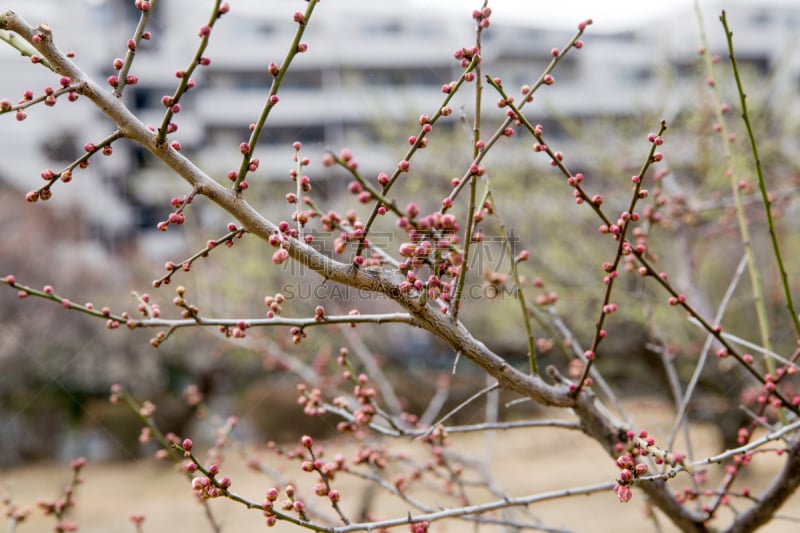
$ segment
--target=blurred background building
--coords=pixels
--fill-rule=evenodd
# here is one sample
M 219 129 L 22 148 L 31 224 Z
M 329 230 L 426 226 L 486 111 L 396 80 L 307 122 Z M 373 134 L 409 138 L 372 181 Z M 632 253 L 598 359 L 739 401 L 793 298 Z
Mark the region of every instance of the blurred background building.
M 452 56 L 457 42 L 468 47 L 472 41 L 472 26 L 468 10 L 460 15 L 416 8 L 406 1 L 370 3 L 351 1 L 321 4 L 304 39 L 311 49 L 297 58 L 280 92 L 281 100 L 271 116 L 258 152 L 266 179 L 284 179 L 294 140 L 301 140 L 314 161 L 327 149 L 353 148 L 367 176 L 393 168 L 399 155 L 384 143 L 387 125 L 413 121 L 422 113 L 432 113 L 443 99 L 439 87 L 459 76 L 461 69 Z M 562 133 L 556 118 L 584 119 L 624 116 L 651 110 L 670 120 L 695 98 L 697 51 L 700 43 L 696 13 L 689 9 L 615 33 L 588 31 L 584 49 L 570 54 L 555 71 L 556 87 L 539 91 L 532 116 L 546 127 L 551 138 Z M 238 144 L 248 137 L 247 127 L 260 111 L 271 79 L 266 68 L 269 61 L 281 62 L 295 26 L 290 15 L 298 8 L 295 1 L 270 2 L 269 10 L 260 1 L 234 1 L 231 11 L 216 27 L 207 53 L 213 64 L 196 72 L 197 88 L 185 96 L 175 136 L 211 175 L 224 182 L 226 171 L 238 167 Z M 166 170 L 140 149 L 118 142 L 114 158 L 95 158 L 70 186 L 60 188 L 53 203 L 83 210 L 91 227 L 88 234 L 112 242 L 130 232 L 153 228 L 168 206 L 154 204 Z M 714 55 L 727 57 L 726 45 L 718 21 L 719 10 L 725 5 L 735 28 L 738 60 L 758 73 L 771 88 L 773 103 L 800 93 L 800 55 L 793 54 L 800 25 L 800 5 L 742 2 L 703 2 L 702 14 Z M 0 183 L 21 192 L 34 188 L 42 168 L 60 169 L 81 154 L 83 145 L 111 133 L 111 124 L 88 104 L 59 102 L 55 110 L 32 109 L 24 124 L 8 124 L 0 130 Z M 124 53 L 124 36 L 131 34 L 139 16 L 129 0 L 91 0 L 69 3 L 46 0 L 29 0 L 15 7 L 30 23 L 46 22 L 54 28 L 56 41 L 64 49 L 75 50 L 80 66 L 101 81 L 113 73 L 111 61 Z M 132 72 L 140 76 L 139 84 L 124 91 L 128 105 L 148 123 L 159 124 L 163 115 L 162 95 L 172 94 L 176 85 L 175 70 L 185 68 L 197 44 L 196 31 L 208 15 L 191 0 L 176 0 L 159 4 L 150 28 L 154 38 L 141 47 Z M 572 32 L 506 22 L 493 25 L 484 36 L 484 72 L 501 77 L 509 91 L 535 80 L 550 60 L 550 49 L 565 44 Z M 0 50 L 0 96 L 13 100 L 26 88 L 38 93 L 58 81 L 44 68 L 27 64 L 5 45 Z M 93 190 L 92 202 L 82 202 L 86 189 Z M 798 106 L 780 107 L 796 116 Z M 461 99 L 453 107 L 470 105 Z

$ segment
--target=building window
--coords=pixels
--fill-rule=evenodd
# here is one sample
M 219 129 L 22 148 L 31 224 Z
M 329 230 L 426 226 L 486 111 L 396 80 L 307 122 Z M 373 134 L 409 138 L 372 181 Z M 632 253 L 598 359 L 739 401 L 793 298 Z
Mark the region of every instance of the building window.
M 403 27 L 397 20 L 371 20 L 362 25 L 361 30 L 364 34 L 372 36 L 395 37 L 403 32 Z
M 325 131 L 323 126 L 314 124 L 312 125 L 303 125 L 267 126 L 262 132 L 262 136 L 269 144 L 282 145 L 286 145 L 298 141 L 311 144 L 316 143 L 324 143 L 325 139 Z
M 450 68 L 437 66 L 422 66 L 402 67 L 388 68 L 379 67 L 373 68 L 359 68 L 350 70 L 343 73 L 343 79 L 348 80 L 349 84 L 356 86 L 362 85 L 371 86 L 406 86 L 410 85 L 421 86 L 438 86 L 452 78 Z

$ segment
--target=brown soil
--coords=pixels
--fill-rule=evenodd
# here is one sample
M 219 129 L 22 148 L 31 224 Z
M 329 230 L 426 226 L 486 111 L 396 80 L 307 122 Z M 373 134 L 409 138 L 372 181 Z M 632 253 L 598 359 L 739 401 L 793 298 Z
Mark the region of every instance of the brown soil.
M 134 531 L 129 516 L 140 512 L 145 515 L 144 532 L 211 531 L 202 510 L 192 495 L 187 480 L 167 465 L 150 460 L 136 462 L 87 465 L 84 473 L 85 483 L 78 489 L 76 509 L 71 516 L 83 532 Z M 492 467 L 508 496 L 518 496 L 613 480 L 617 472 L 613 462 L 592 443 L 575 431 L 544 429 L 519 429 L 494 434 Z M 649 518 L 643 495 L 635 490 L 631 503 L 620 504 L 611 490 L 589 495 L 532 504 L 528 510 L 547 526 L 572 531 L 610 533 L 657 531 L 653 521 Z M 53 531 L 53 522 L 35 508 L 36 499 L 55 497 L 69 478 L 69 466 L 48 464 L 32 466 L 8 471 L 5 476 L 14 502 L 22 507 L 32 508 L 30 518 L 16 530 L 29 533 Z M 216 500 L 210 504 L 225 532 L 266 530 L 261 514 L 230 501 Z M 242 460 L 231 454 L 224 464 L 223 473 L 233 479 L 233 491 L 260 503 L 271 481 L 247 469 Z M 781 461 L 770 454 L 761 456 L 751 466 L 742 481 L 755 493 L 766 485 Z M 661 404 L 641 400 L 636 402 L 636 422 L 656 433 L 667 425 L 661 425 L 668 413 Z M 341 475 L 336 481 L 345 509 L 352 513 L 362 500 L 363 489 L 361 482 Z M 410 510 L 406 505 L 382 494 L 374 502 L 373 511 L 384 517 L 402 517 Z M 695 449 L 698 456 L 719 451 L 712 427 L 695 427 Z M 454 449 L 462 451 L 483 450 L 486 442 L 482 435 L 463 435 L 453 437 Z M 760 531 L 779 533 L 800 531 L 798 522 L 777 520 Z M 313 481 L 312 476 L 301 471 L 297 462 L 285 465 L 288 479 Z M 462 531 L 473 527 L 457 521 L 437 523 L 433 531 Z M 795 496 L 781 511 L 782 515 L 799 516 L 800 496 Z M 664 531 L 674 531 L 664 516 L 656 515 Z M 722 473 L 722 467 L 709 469 L 709 477 L 717 480 Z M 686 481 L 679 476 L 672 482 L 675 490 L 685 485 Z M 441 494 L 431 493 L 427 502 L 434 505 Z M 272 531 L 298 531 L 280 524 Z M 476 495 L 475 501 L 490 501 L 492 497 Z M 726 523 L 730 515 L 723 515 L 720 525 Z M 412 450 L 408 442 L 401 447 Z M 330 448 L 341 448 L 336 442 Z M 408 531 L 404 526 L 395 531 Z M 486 531 L 497 530 L 487 526 Z

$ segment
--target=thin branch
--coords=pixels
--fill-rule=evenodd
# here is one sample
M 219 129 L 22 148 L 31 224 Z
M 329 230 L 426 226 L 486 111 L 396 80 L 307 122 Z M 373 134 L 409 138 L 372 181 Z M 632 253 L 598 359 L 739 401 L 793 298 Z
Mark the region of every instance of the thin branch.
M 442 417 L 427 430 L 417 438 L 424 438 L 451 417 L 471 403 L 488 393 L 495 390 L 499 387 L 499 383 L 496 382 L 475 393 L 455 407 Z
M 734 457 L 754 450 L 770 442 L 777 441 L 794 432 L 800 430 L 800 420 L 792 423 L 747 444 L 736 448 L 727 450 L 720 454 L 690 463 L 690 467 L 702 466 L 712 464 L 720 464 L 729 459 Z M 796 448 L 797 443 L 793 444 Z
M 416 515 L 409 514 L 406 518 L 395 519 L 355 524 L 343 527 L 331 528 L 332 533 L 348 533 L 352 531 L 368 531 L 422 522 L 432 522 L 448 518 L 461 517 L 514 507 L 523 507 L 534 503 L 573 496 L 590 494 L 603 491 L 607 491 L 613 488 L 615 482 L 606 482 L 598 484 L 540 493 L 535 495 L 516 498 L 508 498 L 497 501 L 435 512 Z
M 723 338 L 733 343 L 737 344 L 761 354 L 767 358 L 773 359 L 787 366 L 800 370 L 800 365 L 787 358 L 754 343 L 732 334 L 723 331 L 721 334 Z M 693 317 L 688 317 L 689 322 L 702 329 L 702 325 Z
M 428 405 L 419 419 L 419 424 L 423 426 L 430 426 L 445 404 L 450 394 L 450 385 L 451 381 L 450 376 L 445 374 L 438 379 L 436 390 Z
M 133 36 L 129 43 L 125 58 L 117 76 L 118 80 L 113 92 L 117 97 L 121 97 L 125 86 L 128 84 L 128 74 L 133 63 L 137 49 L 144 36 L 147 25 L 153 12 L 160 0 L 150 0 L 149 5 L 149 9 L 143 10 Z
M 404 410 L 391 382 L 383 371 L 375 356 L 366 345 L 361 336 L 354 334 L 353 330 L 348 325 L 342 324 L 340 330 L 355 354 L 365 369 L 372 382 L 377 386 L 382 398 L 387 404 L 394 417 L 402 414 Z
M 22 40 L 18 35 L 0 28 L 0 41 L 4 41 L 13 48 L 20 52 L 23 57 L 36 57 L 40 59 L 31 62 L 37 63 L 48 69 L 52 69 L 50 63 L 45 59 L 39 58 L 37 50 L 28 43 Z
M 727 165 L 726 173 L 728 177 L 740 232 L 740 237 L 746 258 L 751 287 L 762 345 L 767 349 L 771 349 L 770 330 L 766 307 L 766 302 L 760 273 L 756 265 L 749 225 L 744 209 L 742 193 L 733 163 L 733 153 L 731 142 L 723 112 L 723 108 L 717 83 L 715 77 L 714 64 L 709 48 L 708 41 L 705 31 L 699 0 L 695 0 L 695 11 L 698 21 L 701 38 L 705 51 L 703 55 L 705 67 L 709 77 L 714 83 L 708 84 L 712 95 L 716 119 L 719 126 L 719 134 L 723 150 L 723 155 Z M 774 375 L 776 366 L 769 359 L 766 365 L 767 371 Z
M 463 254 L 464 260 L 459 270 L 450 311 L 453 320 L 457 320 L 461 307 L 462 293 L 467 275 L 474 230 L 476 223 L 474 216 L 476 211 L 477 177 L 481 173 L 479 168 L 475 166 L 475 172 L 469 172 L 470 189 L 469 204 L 466 215 L 466 225 L 463 238 L 464 248 Z M 474 110 L 472 134 L 472 155 L 473 159 L 477 157 L 480 151 L 481 119 L 483 84 L 481 77 L 482 68 L 479 60 L 474 69 L 475 82 L 474 97 Z M 482 58 L 482 35 L 483 31 L 482 18 L 476 17 L 475 46 L 478 58 Z M 483 7 L 488 6 L 485 1 Z
M 567 429 L 580 431 L 582 426 L 578 423 L 561 420 L 522 420 L 520 421 L 498 422 L 490 422 L 467 425 L 453 426 L 445 426 L 445 430 L 447 434 L 491 431 L 504 431 L 512 429 L 531 428 L 541 428 L 545 427 Z M 425 434 L 428 430 L 424 432 L 411 432 L 412 435 L 417 434 Z
M 667 440 L 668 447 L 672 448 L 679 429 L 683 424 L 688 411 L 688 407 L 700 378 L 702 372 L 705 367 L 709 351 L 714 340 L 713 336 L 707 335 L 697 363 L 695 369 L 683 395 L 680 400 L 675 419 Z M 720 324 L 728 305 L 748 264 L 748 258 L 745 254 L 740 261 L 736 271 L 733 276 L 719 305 L 713 323 Z
M 772 213 L 771 202 L 768 192 L 755 137 L 751 123 L 747 103 L 747 98 L 744 90 L 735 56 L 732 35 L 728 25 L 726 13 L 723 9 L 720 19 L 725 31 L 730 60 L 742 109 L 742 116 L 746 129 L 754 162 L 770 236 L 774 256 L 780 273 L 781 283 L 784 293 L 785 302 L 793 324 L 796 337 L 800 339 L 800 318 L 795 308 L 787 273 L 782 256 Z
M 303 51 L 301 40 L 313 12 L 318 2 L 308 2 L 306 9 L 302 15 L 302 19 L 294 19 L 298 26 L 281 65 L 275 67 L 274 77 L 262 109 L 257 120 L 251 129 L 251 134 L 245 148 L 241 148 L 243 157 L 233 185 L 233 191 L 241 192 L 243 182 L 248 171 L 255 150 L 260 140 L 260 136 L 272 109 L 276 106 L 279 100 L 278 93 L 284 78 L 294 58 Z

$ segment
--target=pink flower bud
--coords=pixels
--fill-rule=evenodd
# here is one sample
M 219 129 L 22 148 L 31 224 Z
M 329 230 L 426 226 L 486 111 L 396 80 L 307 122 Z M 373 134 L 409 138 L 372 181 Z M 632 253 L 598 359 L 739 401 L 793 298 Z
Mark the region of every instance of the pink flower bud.
M 621 503 L 628 503 L 632 498 L 632 491 L 630 487 L 626 486 L 620 486 L 617 492 L 618 498 Z
M 284 263 L 288 259 L 289 255 L 288 250 L 281 248 L 274 253 L 272 257 L 272 262 L 277 265 Z

